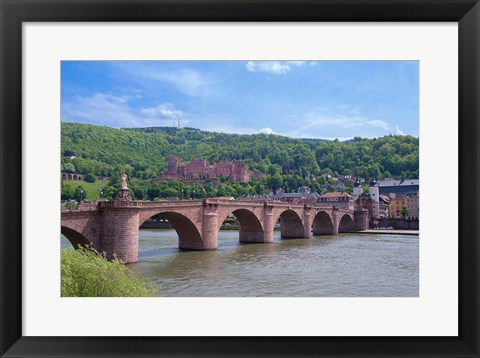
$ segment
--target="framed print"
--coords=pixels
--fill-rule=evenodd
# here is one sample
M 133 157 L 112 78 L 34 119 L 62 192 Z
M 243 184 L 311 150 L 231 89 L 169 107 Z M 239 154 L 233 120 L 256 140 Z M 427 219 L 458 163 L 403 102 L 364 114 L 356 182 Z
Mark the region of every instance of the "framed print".
M 2 357 L 110 355 L 135 356 L 423 356 L 478 357 L 479 211 L 479 44 L 480 6 L 477 1 L 270 1 L 119 2 L 103 1 L 28 2 L 1 0 L 1 176 L 1 314 L 0 349 Z M 66 266 L 65 253 L 90 257 L 79 275 L 104 282 L 66 285 L 73 266 Z M 129 291 L 114 290 L 119 274 L 103 279 L 107 265 L 97 271 L 90 256 L 121 271 L 126 267 Z

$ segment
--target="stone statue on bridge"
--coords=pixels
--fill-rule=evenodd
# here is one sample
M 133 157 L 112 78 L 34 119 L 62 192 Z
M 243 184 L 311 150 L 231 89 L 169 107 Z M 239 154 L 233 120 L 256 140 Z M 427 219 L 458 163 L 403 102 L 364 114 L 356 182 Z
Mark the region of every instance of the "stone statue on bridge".
M 124 174 L 122 174 L 121 179 L 121 189 L 128 189 L 127 182 L 127 176 L 124 172 Z
M 127 176 L 124 172 L 121 177 L 121 184 L 120 188 L 117 192 L 115 199 L 124 200 L 131 200 L 130 194 L 128 189 L 127 180 Z

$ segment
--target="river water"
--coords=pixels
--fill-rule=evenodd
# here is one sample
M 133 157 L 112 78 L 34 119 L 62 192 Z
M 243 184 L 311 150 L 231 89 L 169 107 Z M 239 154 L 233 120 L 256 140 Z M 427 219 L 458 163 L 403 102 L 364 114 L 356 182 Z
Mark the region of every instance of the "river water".
M 359 297 L 419 297 L 419 235 L 341 234 L 333 236 L 320 236 L 309 239 L 281 239 L 279 231 L 274 232 L 274 242 L 269 244 L 239 244 L 238 239 L 238 231 L 220 231 L 218 250 L 210 251 L 181 251 L 177 249 L 178 237 L 173 229 L 150 229 L 140 230 L 139 241 L 139 262 L 128 266 L 157 285 L 162 296 L 189 297 L 256 297 L 260 296 L 277 297 Z M 62 247 L 71 246 L 66 239 L 62 239 Z

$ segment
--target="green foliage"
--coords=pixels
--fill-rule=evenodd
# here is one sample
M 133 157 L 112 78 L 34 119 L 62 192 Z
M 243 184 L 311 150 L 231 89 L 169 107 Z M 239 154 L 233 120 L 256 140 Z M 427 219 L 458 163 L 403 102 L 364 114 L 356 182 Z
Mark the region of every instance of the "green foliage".
M 231 195 L 237 198 L 247 195 L 264 194 L 267 190 L 282 187 L 288 192 L 296 192 L 299 186 L 308 185 L 315 191 L 336 190 L 321 174 L 328 174 L 334 177 L 351 174 L 364 178 L 418 178 L 419 164 L 419 139 L 411 136 L 388 136 L 372 139 L 355 138 L 349 142 L 294 139 L 276 135 L 244 135 L 208 132 L 190 128 L 157 128 L 117 129 L 86 124 L 63 122 L 62 126 L 61 155 L 68 149 L 76 154 L 78 159 L 72 160 L 68 157 L 61 157 L 62 168 L 71 170 L 73 165 L 77 173 L 110 176 L 111 180 L 104 188 L 104 198 L 110 199 L 115 196 L 120 182 L 120 174 L 125 172 L 128 176 L 129 187 L 134 198 L 138 200 L 163 199 L 168 196 L 176 196 L 184 199 Z M 249 183 L 230 182 L 227 178 L 217 178 L 221 184 L 216 187 L 207 182 L 204 187 L 172 181 L 157 181 L 159 172 L 167 170 L 167 157 L 175 154 L 183 164 L 194 158 L 205 158 L 210 163 L 226 160 L 244 161 L 250 171 L 264 173 L 260 180 L 253 175 Z M 99 189 L 91 190 L 82 183 L 89 195 L 88 200 L 96 200 Z M 62 192 L 62 199 L 70 196 L 66 187 Z
M 152 284 L 137 275 L 117 259 L 110 261 L 106 259 L 104 254 L 100 254 L 90 247 L 87 248 L 81 247 L 77 250 L 67 249 L 62 250 L 61 255 L 61 297 L 143 297 L 158 296 L 158 291 Z
M 89 173 L 85 176 L 84 181 L 91 183 L 94 183 L 96 180 L 96 178 L 94 174 L 93 173 Z
M 378 179 L 393 177 L 400 179 L 403 172 L 404 178 L 419 178 L 419 139 L 412 136 L 396 136 L 390 135 L 380 138 L 368 139 L 364 139 L 356 137 L 351 141 L 342 143 L 337 141 L 327 141 L 318 143 L 315 154 L 320 166 L 325 174 L 327 169 L 340 173 L 344 173 L 349 170 L 357 176 L 365 178 L 374 177 Z
M 74 191 L 74 199 L 79 202 L 83 201 L 87 199 L 88 193 L 82 186 L 77 186 Z
M 410 212 L 406 207 L 403 207 L 401 211 L 401 215 L 405 218 L 405 217 L 409 216 Z
M 75 173 L 76 171 L 75 167 L 72 162 L 67 162 L 62 165 L 62 171 L 64 172 L 71 173 Z
M 61 199 L 64 200 L 70 200 L 74 198 L 75 194 L 74 189 L 69 185 L 65 185 L 65 183 L 63 180 L 61 183 Z

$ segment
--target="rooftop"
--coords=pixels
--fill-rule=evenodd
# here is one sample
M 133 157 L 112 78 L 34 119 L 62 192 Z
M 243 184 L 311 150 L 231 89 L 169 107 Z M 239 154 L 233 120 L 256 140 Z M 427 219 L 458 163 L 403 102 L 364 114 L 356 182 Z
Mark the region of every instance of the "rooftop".
M 312 193 L 283 193 L 272 195 L 269 197 L 273 199 L 288 198 L 319 198 L 320 196 L 318 193 L 314 192 Z
M 379 181 L 378 184 L 380 187 L 384 187 L 403 186 L 415 185 L 419 186 L 419 179 L 410 179 L 398 180 L 391 179 L 387 180 Z
M 329 198 L 346 197 L 352 197 L 351 195 L 345 192 L 328 192 L 321 195 L 322 198 Z

